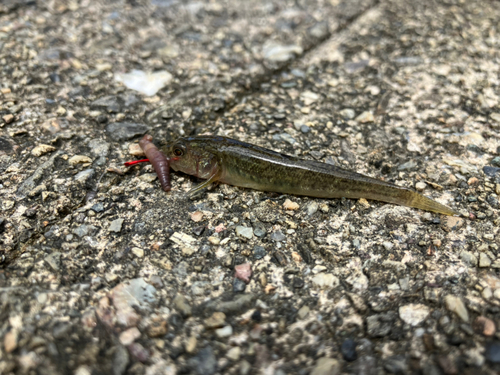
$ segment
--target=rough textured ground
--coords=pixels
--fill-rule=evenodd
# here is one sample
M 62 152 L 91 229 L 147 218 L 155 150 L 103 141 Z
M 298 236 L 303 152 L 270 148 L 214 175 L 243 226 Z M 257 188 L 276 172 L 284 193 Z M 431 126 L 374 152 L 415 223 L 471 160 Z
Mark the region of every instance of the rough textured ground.
M 3 0 L 0 5 L 0 371 L 4 374 L 375 374 L 498 374 L 500 370 L 500 267 L 499 234 L 500 156 L 500 3 L 492 1 L 259 1 L 177 1 L 173 0 L 57 1 Z M 160 146 L 183 134 L 219 134 L 291 154 L 332 163 L 407 187 L 412 187 L 462 213 L 460 218 L 445 217 L 413 209 L 369 201 L 308 199 L 217 185 L 190 201 L 184 193 L 199 181 L 186 175 L 174 174 L 172 193 L 162 192 L 150 166 L 123 167 L 123 162 L 135 158 L 137 140 L 148 131 Z M 114 74 L 136 70 L 169 72 L 169 83 L 154 96 L 146 96 L 115 81 Z

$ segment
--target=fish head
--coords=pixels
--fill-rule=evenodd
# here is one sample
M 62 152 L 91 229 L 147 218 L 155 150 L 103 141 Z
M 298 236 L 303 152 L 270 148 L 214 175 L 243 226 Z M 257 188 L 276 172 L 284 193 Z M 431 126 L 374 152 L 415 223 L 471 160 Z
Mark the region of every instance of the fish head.
M 165 152 L 166 156 L 170 159 L 170 166 L 173 170 L 178 171 L 204 179 L 208 179 L 213 173 L 215 168 L 217 168 L 217 160 L 215 156 L 204 144 L 203 140 L 199 140 L 194 137 L 190 138 L 181 138 L 166 147 Z

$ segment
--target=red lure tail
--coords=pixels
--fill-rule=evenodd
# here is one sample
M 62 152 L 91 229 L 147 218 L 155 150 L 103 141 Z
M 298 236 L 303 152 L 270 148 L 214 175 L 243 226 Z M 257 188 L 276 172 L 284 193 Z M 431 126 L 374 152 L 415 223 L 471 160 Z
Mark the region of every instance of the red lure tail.
M 127 167 L 140 163 L 145 162 L 149 162 L 149 159 L 140 159 L 142 160 L 129 161 L 124 163 L 125 166 Z

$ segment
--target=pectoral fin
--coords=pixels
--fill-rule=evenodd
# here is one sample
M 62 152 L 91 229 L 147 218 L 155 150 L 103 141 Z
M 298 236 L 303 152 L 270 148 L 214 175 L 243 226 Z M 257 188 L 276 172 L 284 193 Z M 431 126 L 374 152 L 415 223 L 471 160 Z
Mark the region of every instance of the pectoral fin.
M 194 187 L 186 193 L 190 197 L 192 197 L 197 194 L 202 190 L 207 187 L 212 183 L 218 180 L 220 176 L 220 169 L 217 165 L 213 170 L 214 170 L 213 174 L 205 181 L 202 183 Z

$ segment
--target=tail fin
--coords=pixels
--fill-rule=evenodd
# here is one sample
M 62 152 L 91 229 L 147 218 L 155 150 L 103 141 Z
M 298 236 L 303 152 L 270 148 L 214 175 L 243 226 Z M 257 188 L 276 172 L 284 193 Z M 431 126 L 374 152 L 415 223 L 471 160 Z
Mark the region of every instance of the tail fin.
M 410 204 L 411 207 L 434 212 L 451 216 L 459 216 L 460 214 L 452 209 L 431 199 L 417 193 L 413 192 L 413 198 Z

